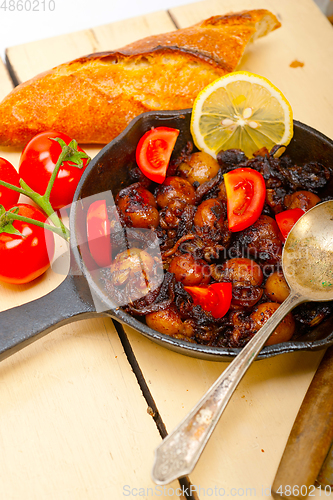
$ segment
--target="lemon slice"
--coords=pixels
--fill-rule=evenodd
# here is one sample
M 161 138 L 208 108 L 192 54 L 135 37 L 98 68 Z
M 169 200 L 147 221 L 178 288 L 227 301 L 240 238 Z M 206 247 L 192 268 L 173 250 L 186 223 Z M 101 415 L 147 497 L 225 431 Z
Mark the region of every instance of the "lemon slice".
M 203 89 L 194 101 L 191 119 L 191 132 L 197 148 L 215 157 L 220 150 L 235 149 L 241 149 L 249 159 L 254 153 L 265 146 L 269 152 L 275 144 L 288 145 L 293 135 L 293 118 L 291 106 L 280 90 L 264 77 L 243 71 L 228 74 L 216 80 Z

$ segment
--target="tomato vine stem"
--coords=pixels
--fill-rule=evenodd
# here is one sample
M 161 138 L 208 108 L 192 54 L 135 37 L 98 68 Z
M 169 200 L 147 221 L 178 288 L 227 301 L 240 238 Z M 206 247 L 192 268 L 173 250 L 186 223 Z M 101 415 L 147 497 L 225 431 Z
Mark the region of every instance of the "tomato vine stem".
M 68 241 L 69 241 L 69 232 L 67 228 L 66 229 L 65 227 L 67 235 L 66 233 L 65 235 L 61 228 L 53 226 L 37 220 L 17 214 L 7 211 L 6 211 L 4 215 L 4 216 L 7 221 L 12 220 L 16 220 L 24 222 L 38 226 L 51 231 L 60 236 Z
M 1 185 L 7 188 L 20 193 L 24 195 L 29 196 L 29 195 L 25 190 L 7 182 L 2 180 L 0 180 L 0 185 Z

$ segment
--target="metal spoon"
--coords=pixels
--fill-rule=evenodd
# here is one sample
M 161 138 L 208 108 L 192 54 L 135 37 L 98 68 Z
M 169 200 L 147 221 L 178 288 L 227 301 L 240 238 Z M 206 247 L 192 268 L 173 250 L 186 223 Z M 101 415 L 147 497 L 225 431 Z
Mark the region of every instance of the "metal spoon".
M 281 320 L 296 306 L 307 301 L 326 301 L 333 300 L 333 200 L 319 204 L 310 210 L 299 219 L 290 232 L 285 244 L 282 256 L 282 263 L 284 275 L 290 287 L 290 294 L 260 330 L 248 343 L 192 410 L 171 434 L 166 437 L 155 451 L 155 460 L 152 473 L 152 478 L 154 482 L 160 485 L 168 484 L 175 479 L 189 474 L 195 466 L 219 419 L 229 400 L 243 376 Z

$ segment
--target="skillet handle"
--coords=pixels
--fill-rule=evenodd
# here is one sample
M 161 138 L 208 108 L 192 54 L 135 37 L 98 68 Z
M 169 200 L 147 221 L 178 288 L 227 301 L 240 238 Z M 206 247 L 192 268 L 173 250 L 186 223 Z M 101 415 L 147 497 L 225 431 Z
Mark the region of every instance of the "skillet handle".
M 83 275 L 78 276 L 68 275 L 62 283 L 57 288 L 46 295 L 36 300 L 8 310 L 0 312 L 0 361 L 13 354 L 57 328 L 74 321 L 95 317 L 101 314 L 96 312 L 93 300 L 86 280 Z

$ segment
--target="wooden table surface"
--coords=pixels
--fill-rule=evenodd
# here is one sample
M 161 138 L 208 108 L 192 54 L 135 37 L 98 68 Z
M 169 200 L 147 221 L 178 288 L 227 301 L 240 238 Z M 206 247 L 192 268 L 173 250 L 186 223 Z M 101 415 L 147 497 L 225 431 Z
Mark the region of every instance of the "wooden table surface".
M 181 420 L 226 367 L 226 363 L 202 361 L 168 351 L 126 327 L 126 341 L 135 358 L 129 360 L 110 319 L 92 319 L 59 328 L 0 364 L 0 498 L 6 500 L 107 500 L 126 497 L 179 499 L 178 481 L 166 487 L 155 487 L 150 477 L 154 450 L 161 438 L 145 398 L 133 370 L 133 360 L 137 362 L 163 423 L 169 431 Z M 14 81 L 21 82 L 55 65 L 88 53 L 117 48 L 138 38 L 190 25 L 212 15 L 253 8 L 268 8 L 279 17 L 283 27 L 253 44 L 239 67 L 265 76 L 283 91 L 293 108 L 295 118 L 333 138 L 333 28 L 311 0 L 206 0 L 201 2 L 63 36 L 9 48 L 6 62 Z M 323 352 L 297 352 L 255 362 L 238 388 L 190 479 L 197 489 L 199 498 L 230 496 L 270 497 L 270 488 L 294 419 Z M 46 294 L 57 286 L 64 278 L 51 270 L 31 284 L 22 286 L 0 285 L 0 309 L 4 310 Z M 0 99 L 13 87 L 13 80 L 0 60 Z M 18 166 L 20 150 L 1 148 L 0 155 Z M 294 68 L 289 65 L 296 60 L 305 65 Z M 328 497 L 317 489 L 314 497 Z M 99 150 L 90 148 L 89 153 L 93 156 Z

